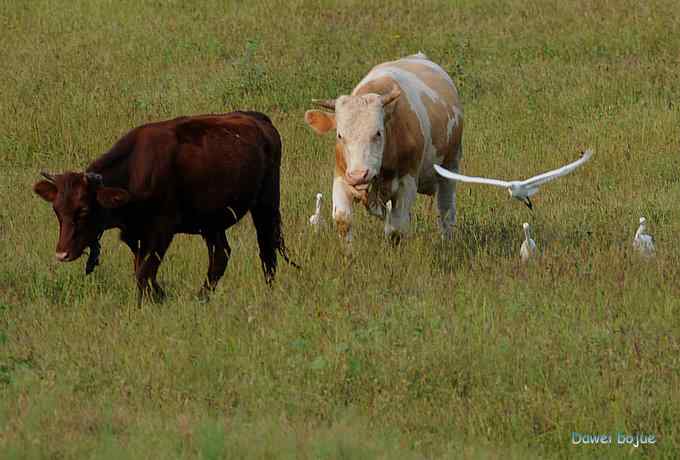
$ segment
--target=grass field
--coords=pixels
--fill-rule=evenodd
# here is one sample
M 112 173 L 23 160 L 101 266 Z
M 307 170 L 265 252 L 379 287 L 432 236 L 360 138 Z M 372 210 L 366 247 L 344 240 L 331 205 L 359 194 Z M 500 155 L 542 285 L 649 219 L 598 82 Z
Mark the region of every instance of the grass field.
M 571 1 L 465 0 L 435 2 L 255 0 L 248 1 L 0 0 L 0 114 L 0 374 L 0 458 L 369 458 L 678 458 L 680 454 L 680 9 L 676 0 L 575 0 Z M 284 139 L 282 206 L 286 239 L 301 272 L 282 264 L 274 289 L 267 289 L 261 276 L 253 227 L 249 217 L 228 232 L 234 256 L 214 297 L 208 304 L 194 298 L 207 269 L 207 253 L 199 237 L 177 236 L 161 269 L 160 280 L 170 297 L 165 303 L 137 306 L 131 256 L 112 230 L 103 239 L 102 266 L 85 278 L 84 259 L 67 265 L 53 262 L 58 224 L 50 208 L 30 191 L 39 170 L 82 169 L 130 128 L 153 119 L 251 108 L 270 114 Z M 418 197 L 410 238 L 394 249 L 382 240 L 382 225 L 358 208 L 353 258 L 346 259 L 331 227 L 317 237 L 306 228 L 317 190 L 330 197 L 333 163 L 332 137 L 318 138 L 302 121 L 311 99 L 347 94 L 372 65 L 421 50 L 448 70 L 460 90 L 465 110 L 463 173 L 506 178 L 526 177 L 573 160 L 583 148 L 594 148 L 593 160 L 573 175 L 545 187 L 535 199 L 533 214 L 500 189 L 460 185 L 455 238 L 442 243 L 428 197 Z M 572 446 L 571 432 L 655 434 L 655 446 Z M 646 216 L 658 246 L 657 258 L 643 262 L 631 252 L 630 244 L 640 215 Z M 532 222 L 542 257 L 530 267 L 521 266 L 518 255 L 524 221 Z

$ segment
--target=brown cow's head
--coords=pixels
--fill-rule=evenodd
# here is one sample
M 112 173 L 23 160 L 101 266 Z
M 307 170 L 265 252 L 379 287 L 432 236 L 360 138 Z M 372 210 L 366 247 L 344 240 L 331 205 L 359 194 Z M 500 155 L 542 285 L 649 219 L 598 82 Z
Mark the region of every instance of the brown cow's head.
M 52 203 L 54 211 L 59 221 L 60 230 L 55 257 L 61 262 L 72 261 L 81 256 L 85 248 L 96 241 L 101 228 L 101 214 L 102 208 L 114 208 L 122 206 L 129 201 L 129 193 L 124 189 L 102 186 L 102 175 L 91 173 L 81 173 L 67 172 L 63 174 L 54 175 L 42 173 L 46 180 L 42 180 L 36 183 L 33 188 L 34 192 L 46 201 Z
M 337 133 L 336 144 L 336 151 L 342 152 L 346 166 L 345 179 L 349 185 L 356 186 L 367 184 L 380 172 L 385 144 L 385 120 L 393 109 L 393 102 L 399 98 L 400 92 L 399 87 L 393 86 L 389 92 L 383 95 L 373 94 L 368 94 L 357 96 L 342 96 L 334 100 L 320 101 L 315 101 L 318 105 L 334 111 L 335 113 L 312 110 L 305 112 L 305 121 L 319 134 L 323 134 L 335 128 Z

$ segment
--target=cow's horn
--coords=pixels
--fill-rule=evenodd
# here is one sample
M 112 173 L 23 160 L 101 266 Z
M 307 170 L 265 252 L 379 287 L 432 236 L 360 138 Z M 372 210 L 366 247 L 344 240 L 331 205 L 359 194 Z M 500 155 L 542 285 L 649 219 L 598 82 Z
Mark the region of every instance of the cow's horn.
M 389 104 L 398 98 L 401 94 L 401 92 L 399 88 L 395 85 L 393 85 L 389 93 L 386 94 L 381 96 L 382 105 L 385 106 Z
M 334 99 L 328 99 L 324 100 L 318 99 L 312 99 L 312 103 L 318 106 L 331 110 L 335 110 L 336 100 Z
M 46 179 L 50 182 L 54 183 L 55 181 L 55 176 L 45 171 L 41 171 L 40 174 Z
M 101 174 L 100 174 L 88 172 L 85 175 L 86 181 L 95 185 L 101 185 L 103 179 Z

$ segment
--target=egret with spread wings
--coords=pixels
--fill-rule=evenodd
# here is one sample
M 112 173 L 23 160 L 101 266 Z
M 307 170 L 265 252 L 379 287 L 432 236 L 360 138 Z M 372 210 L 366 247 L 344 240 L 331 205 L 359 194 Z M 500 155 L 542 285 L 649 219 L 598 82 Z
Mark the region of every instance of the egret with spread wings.
M 521 201 L 526 204 L 529 209 L 533 208 L 530 198 L 538 191 L 539 186 L 560 177 L 570 173 L 589 160 L 592 155 L 592 149 L 587 149 L 579 159 L 560 168 L 535 176 L 523 181 L 509 181 L 462 175 L 448 170 L 434 164 L 434 167 L 437 173 L 446 178 L 453 180 L 462 182 L 486 184 L 502 187 L 507 189 L 511 197 Z

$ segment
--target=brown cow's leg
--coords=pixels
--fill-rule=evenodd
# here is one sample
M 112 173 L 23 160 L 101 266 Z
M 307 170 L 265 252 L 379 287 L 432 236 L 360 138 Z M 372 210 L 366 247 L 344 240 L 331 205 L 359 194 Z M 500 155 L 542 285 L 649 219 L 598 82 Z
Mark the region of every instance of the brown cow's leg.
M 275 275 L 277 264 L 277 259 L 276 250 L 278 246 L 278 239 L 277 234 L 280 230 L 280 224 L 275 215 L 275 211 L 267 206 L 260 206 L 251 210 L 251 213 L 256 230 L 257 237 L 262 268 L 267 284 L 271 284 Z
M 148 251 L 148 245 L 143 241 L 141 241 L 137 238 L 125 232 L 121 233 L 121 239 L 130 249 L 133 255 L 133 261 L 135 278 L 137 279 L 138 289 L 138 304 L 141 305 L 144 294 L 148 289 L 148 284 L 144 284 L 140 286 L 138 275 L 137 275 Z
M 229 245 L 224 231 L 219 231 L 212 234 L 203 235 L 208 249 L 209 264 L 207 277 L 198 296 L 206 300 L 215 289 L 219 281 L 225 272 L 231 252 L 231 249 Z
M 134 268 L 134 272 L 137 272 L 146 254 L 147 249 L 140 245 L 140 240 L 127 233 L 121 233 L 121 241 L 125 243 L 130 249 L 133 255 Z
M 153 251 L 140 263 L 136 272 L 136 276 L 138 289 L 138 303 L 141 305 L 145 295 L 150 297 L 153 302 L 160 302 L 165 298 L 165 294 L 156 279 L 157 273 L 165 251 Z
M 143 298 L 144 294 L 149 292 L 149 288 L 148 283 L 144 283 L 143 287 L 140 287 L 139 277 L 138 274 L 145 259 L 148 254 L 148 245 L 145 241 L 140 241 L 136 250 L 134 253 L 134 272 L 138 287 L 138 304 L 141 305 Z
M 138 303 L 141 304 L 145 294 L 150 295 L 153 302 L 162 301 L 165 295 L 156 278 L 159 267 L 166 252 L 173 238 L 173 234 L 162 233 L 159 228 L 149 244 L 145 244 L 144 240 L 141 241 L 139 256 L 136 260 L 135 264 L 137 265 L 136 274 L 138 289 Z

